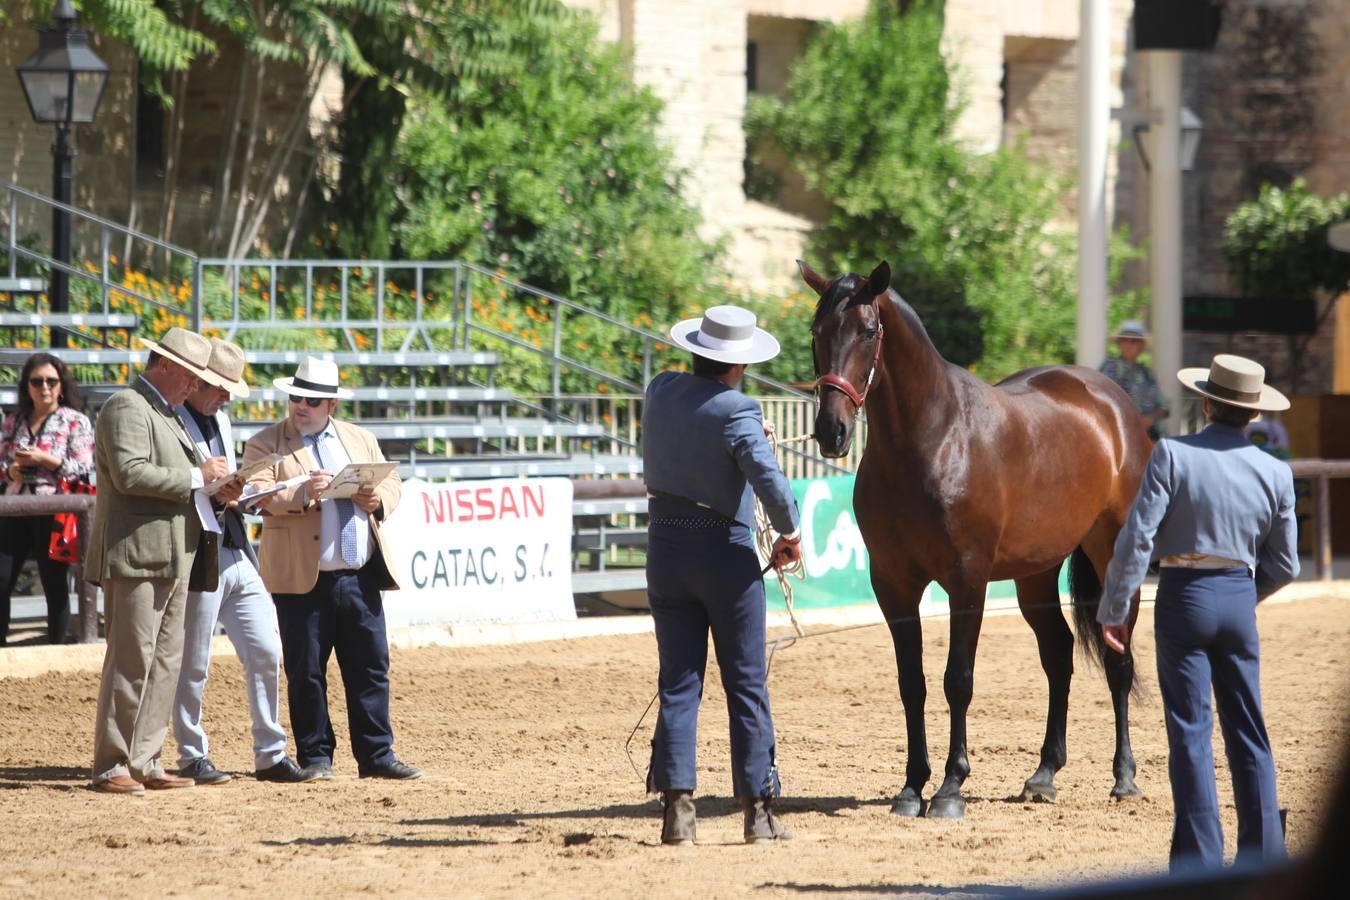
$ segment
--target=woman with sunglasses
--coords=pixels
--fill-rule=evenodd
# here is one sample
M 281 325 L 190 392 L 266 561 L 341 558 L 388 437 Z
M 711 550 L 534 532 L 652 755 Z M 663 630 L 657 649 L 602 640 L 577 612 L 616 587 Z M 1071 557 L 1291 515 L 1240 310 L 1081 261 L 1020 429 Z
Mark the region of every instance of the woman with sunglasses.
M 63 484 L 87 479 L 93 468 L 93 432 L 89 419 L 82 413 L 83 403 L 73 376 L 59 357 L 46 353 L 35 353 L 25 362 L 19 380 L 17 409 L 0 422 L 0 494 L 56 494 Z M 6 643 L 11 611 L 11 595 L 25 560 L 35 558 L 48 607 L 48 642 L 64 643 L 69 619 L 68 565 L 49 559 L 48 550 L 54 520 L 49 516 L 0 517 L 0 646 Z

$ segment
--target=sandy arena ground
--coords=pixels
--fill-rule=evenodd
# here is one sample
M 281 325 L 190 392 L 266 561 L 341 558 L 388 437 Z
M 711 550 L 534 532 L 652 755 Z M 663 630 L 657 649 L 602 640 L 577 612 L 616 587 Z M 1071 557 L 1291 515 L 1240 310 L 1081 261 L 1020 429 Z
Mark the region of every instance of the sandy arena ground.
M 412 783 L 358 781 L 353 760 L 339 749 L 336 781 L 293 786 L 262 784 L 245 775 L 226 785 L 127 797 L 98 795 L 86 787 L 98 674 L 89 670 L 0 680 L 0 895 L 11 897 L 134 896 L 762 896 L 923 893 L 923 886 L 965 887 L 969 893 L 1157 870 L 1165 865 L 1170 826 L 1165 740 L 1153 666 L 1151 612 L 1144 613 L 1138 638 L 1147 684 L 1131 715 L 1143 801 L 1117 805 L 1107 798 L 1112 747 L 1109 698 L 1101 674 L 1080 661 L 1070 708 L 1069 766 L 1059 774 L 1059 803 L 1029 805 L 1012 800 L 1034 767 L 1043 730 L 1046 689 L 1029 629 L 1016 616 L 986 619 L 977 661 L 967 818 L 959 822 L 897 819 L 886 812 L 903 776 L 903 723 L 888 632 L 872 627 L 800 643 L 777 654 L 771 680 L 784 785 L 783 818 L 798 838 L 787 845 L 744 847 L 729 790 L 724 699 L 712 666 L 700 737 L 699 847 L 661 847 L 658 814 L 624 754 L 624 742 L 655 689 L 655 645 L 651 634 L 484 648 L 395 650 L 392 679 L 396 749 L 427 775 Z M 1309 846 L 1350 725 L 1350 610 L 1345 599 L 1324 596 L 1262 607 L 1264 696 L 1293 850 Z M 215 763 L 237 774 L 253 769 L 238 661 L 224 656 L 214 662 L 205 709 Z M 926 627 L 930 740 L 941 772 L 948 715 L 941 691 L 947 624 L 939 619 Z M 1220 792 L 1230 856 L 1236 827 L 1220 754 Z M 643 769 L 653 719 L 649 716 L 633 746 Z M 340 746 L 345 739 L 345 710 L 339 690 L 333 696 Z

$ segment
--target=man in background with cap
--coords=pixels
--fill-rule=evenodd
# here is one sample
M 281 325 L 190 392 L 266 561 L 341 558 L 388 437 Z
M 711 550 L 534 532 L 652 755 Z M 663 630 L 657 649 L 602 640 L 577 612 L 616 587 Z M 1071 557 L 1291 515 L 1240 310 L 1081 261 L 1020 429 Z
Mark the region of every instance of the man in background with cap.
M 244 465 L 276 453 L 283 459 L 249 479 L 249 493 L 257 493 L 298 478 L 304 479 L 260 501 L 265 520 L 260 550 L 262 579 L 274 596 L 288 680 L 288 702 L 300 765 L 318 779 L 332 779 L 336 739 L 328 712 L 326 675 L 330 655 L 336 651 L 346 694 L 351 745 L 360 777 L 407 779 L 420 777 L 420 770 L 400 762 L 394 753 L 389 708 L 389 655 L 381 591 L 398 589 L 391 555 L 380 537 L 379 523 L 392 513 L 402 494 L 397 471 L 375 485 L 364 486 L 350 499 L 324 499 L 317 496 L 348 463 L 385 462 L 378 444 L 371 432 L 332 417 L 339 399 L 352 397 L 351 391 L 340 387 L 337 365 L 330 361 L 306 356 L 293 377 L 273 380 L 290 398 L 287 418 L 257 434 L 246 443 Z
M 798 510 L 788 481 L 778 465 L 758 402 L 737 390 L 748 365 L 772 359 L 779 351 L 778 341 L 757 326 L 753 313 L 736 307 L 719 306 L 671 328 L 672 342 L 693 353 L 693 375 L 665 371 L 652 380 L 646 392 L 642 428 L 643 474 L 649 496 L 648 594 L 659 651 L 659 711 L 648 774 L 648 790 L 661 793 L 665 805 L 662 843 L 687 846 L 695 841 L 696 731 L 710 628 L 725 688 L 730 721 L 734 793 L 744 812 L 744 840 L 751 844 L 790 837 L 778 823 L 772 806 L 780 791 L 773 723 L 765 680 L 766 601 L 755 539 L 755 499 L 757 495 L 779 536 L 773 546 L 771 566 L 789 566 L 800 562 Z
M 157 343 L 144 341 L 152 349 L 142 374 L 106 402 L 97 418 L 95 452 L 98 494 L 85 569 L 86 578 L 101 585 L 104 593 L 106 648 L 96 716 L 92 783 L 97 791 L 136 795 L 150 789 L 190 787 L 194 781 L 165 772 L 159 758 L 168 727 L 182 654 L 185 600 L 196 558 L 215 569 L 215 558 L 198 548 L 215 519 L 195 489 L 229 474 L 225 458 L 200 454 L 172 410 L 202 383 L 219 380 L 208 368 L 212 348 L 205 337 L 174 327 Z M 234 483 L 221 492 L 225 500 L 238 496 L 242 486 Z
M 1215 868 L 1223 864 L 1223 842 L 1212 753 L 1212 686 L 1229 763 L 1238 818 L 1237 863 L 1283 858 L 1285 847 L 1272 754 L 1261 707 L 1256 603 L 1298 576 L 1293 476 L 1289 466 L 1251 444 L 1242 431 L 1258 411 L 1288 409 L 1288 399 L 1264 383 L 1264 368 L 1249 359 L 1218 354 L 1209 368 L 1182 369 L 1177 378 L 1188 388 L 1202 395 L 1208 427 L 1198 434 L 1162 440 L 1155 446 L 1129 517 L 1116 542 L 1097 616 L 1107 646 L 1122 654 L 1130 638 L 1127 613 L 1152 558 L 1161 563 L 1154 619 L 1158 672 L 1169 745 L 1169 773 L 1175 809 L 1170 861 L 1174 871 L 1194 864 Z
M 1158 423 L 1169 415 L 1165 397 L 1161 394 L 1152 370 L 1137 360 L 1147 345 L 1149 337 L 1143 322 L 1136 320 L 1125 320 L 1114 336 L 1120 356 L 1107 358 L 1098 369 L 1123 389 L 1135 403 L 1150 437 L 1155 442 L 1163 433 Z
M 286 753 L 286 735 L 279 721 L 279 674 L 282 650 L 272 598 L 259 575 L 258 566 L 237 502 L 224 502 L 218 495 L 210 500 L 220 526 L 218 585 L 214 591 L 189 591 L 186 603 L 184 651 L 173 711 L 173 730 L 179 750 L 179 775 L 193 779 L 198 786 L 229 782 L 232 776 L 217 769 L 208 754 L 208 740 L 201 721 L 203 696 L 209 672 L 211 642 L 217 621 L 221 621 L 242 665 L 252 724 L 255 777 L 259 780 L 292 783 L 312 780 Z M 231 398 L 247 398 L 250 389 L 243 379 L 245 364 L 244 351 L 232 343 L 214 338 L 208 368 L 221 384 L 205 382 L 175 410 L 200 452 L 207 457 L 224 456 L 230 471 L 236 470 L 232 427 L 224 407 Z

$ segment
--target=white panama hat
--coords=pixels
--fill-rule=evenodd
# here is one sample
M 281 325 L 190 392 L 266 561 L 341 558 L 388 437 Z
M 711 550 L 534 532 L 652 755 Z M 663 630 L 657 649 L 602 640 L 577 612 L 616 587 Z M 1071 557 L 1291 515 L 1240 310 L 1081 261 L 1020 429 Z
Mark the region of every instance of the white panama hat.
M 1221 354 L 1215 356 L 1209 368 L 1184 368 L 1176 375 L 1184 386 L 1206 397 L 1231 405 L 1253 410 L 1280 411 L 1290 408 L 1290 401 L 1280 392 L 1264 383 L 1265 370 L 1260 364 L 1240 356 Z
M 702 317 L 682 321 L 671 327 L 670 336 L 675 344 L 700 356 L 720 362 L 735 364 L 751 364 L 764 362 L 776 356 L 780 351 L 779 342 L 767 332 L 757 327 L 755 315 L 747 310 L 730 305 L 710 307 Z
M 339 386 L 339 376 L 337 364 L 331 360 L 308 356 L 300 362 L 294 377 L 275 378 L 273 382 L 276 387 L 292 396 L 343 399 L 351 398 L 355 394 L 350 390 Z

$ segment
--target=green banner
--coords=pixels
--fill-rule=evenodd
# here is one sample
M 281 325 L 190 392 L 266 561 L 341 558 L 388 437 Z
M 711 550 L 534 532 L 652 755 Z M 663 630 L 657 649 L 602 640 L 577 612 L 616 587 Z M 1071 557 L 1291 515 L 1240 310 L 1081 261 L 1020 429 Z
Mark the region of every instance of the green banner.
M 795 606 L 801 610 L 843 606 L 876 601 L 869 577 L 868 553 L 853 514 L 854 475 L 793 480 L 792 485 L 802 516 L 802 546 L 806 579 L 791 578 Z M 785 606 L 778 578 L 770 574 L 765 580 L 769 609 L 783 610 Z M 939 611 L 947 608 L 948 596 L 939 585 L 932 582 L 925 591 L 925 604 Z M 1000 581 L 988 585 L 987 598 L 1014 598 L 1016 594 L 1013 581 Z M 907 528 L 916 524 L 897 519 L 895 527 L 902 540 Z M 1061 572 L 1061 593 L 1067 593 L 1066 569 Z

